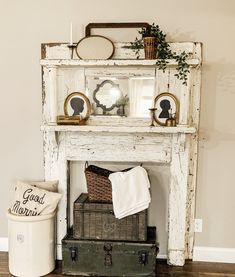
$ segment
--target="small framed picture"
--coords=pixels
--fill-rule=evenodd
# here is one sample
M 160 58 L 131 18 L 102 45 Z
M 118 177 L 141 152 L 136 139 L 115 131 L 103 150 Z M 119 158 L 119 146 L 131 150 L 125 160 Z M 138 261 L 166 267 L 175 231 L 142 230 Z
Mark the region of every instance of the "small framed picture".
M 164 126 L 166 125 L 166 121 L 167 119 L 172 117 L 176 118 L 176 122 L 178 118 L 179 107 L 179 103 L 177 99 L 173 94 L 169 93 L 162 93 L 157 96 L 156 97 L 154 101 L 154 108 L 156 109 L 154 112 L 154 116 L 153 114 L 154 119 L 159 125 Z
M 91 112 L 91 105 L 89 100 L 87 96 L 84 94 L 80 92 L 73 92 L 66 97 L 64 104 L 64 112 L 65 116 L 76 117 L 81 117 L 81 119 L 87 119 L 89 116 Z

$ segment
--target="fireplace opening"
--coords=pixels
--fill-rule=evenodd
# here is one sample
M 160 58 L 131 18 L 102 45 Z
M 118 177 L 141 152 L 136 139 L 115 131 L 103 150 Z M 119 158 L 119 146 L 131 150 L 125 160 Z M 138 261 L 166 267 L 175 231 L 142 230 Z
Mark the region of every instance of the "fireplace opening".
M 156 226 L 157 230 L 157 242 L 159 245 L 159 256 L 162 257 L 167 254 L 168 224 L 168 199 L 169 191 L 170 173 L 170 169 L 168 165 L 159 164 L 155 163 L 146 163 L 136 162 L 132 163 L 120 162 L 110 162 L 88 161 L 88 165 L 94 165 L 114 171 L 120 171 L 124 169 L 141 165 L 147 170 L 150 182 L 151 188 L 150 186 L 151 202 L 148 211 L 148 226 Z M 82 162 L 78 161 L 69 161 L 69 170 L 70 172 L 68 182 L 68 203 L 67 201 L 68 228 L 73 226 L 73 203 L 78 197 L 81 193 L 87 193 L 87 187 L 85 175 L 84 173 L 86 160 Z

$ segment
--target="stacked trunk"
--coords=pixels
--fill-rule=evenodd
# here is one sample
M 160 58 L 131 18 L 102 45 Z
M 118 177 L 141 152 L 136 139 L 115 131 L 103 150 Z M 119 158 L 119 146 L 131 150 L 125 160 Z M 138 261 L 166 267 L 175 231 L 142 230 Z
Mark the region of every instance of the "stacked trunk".
M 113 209 L 113 205 L 110 203 L 99 203 L 89 202 L 87 194 L 81 194 L 79 198 L 74 202 L 74 223 L 73 234 L 74 238 L 81 239 L 106 240 L 134 241 L 146 241 L 147 237 L 147 210 L 138 213 L 121 219 L 116 219 L 114 215 Z
M 74 203 L 74 224 L 73 228 L 62 241 L 63 269 L 64 274 L 92 276 L 155 276 L 156 246 L 156 227 L 147 227 L 147 210 L 142 211 L 133 215 L 120 219 L 116 219 L 113 212 L 113 207 L 112 203 L 93 202 L 89 201 L 88 194 L 81 194 Z

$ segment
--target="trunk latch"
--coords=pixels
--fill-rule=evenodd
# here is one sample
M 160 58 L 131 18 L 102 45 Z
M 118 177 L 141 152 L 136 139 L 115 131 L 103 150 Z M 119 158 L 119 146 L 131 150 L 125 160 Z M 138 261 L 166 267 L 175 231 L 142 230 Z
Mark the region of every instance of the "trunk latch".
M 108 266 L 112 266 L 112 255 L 111 253 L 112 249 L 112 245 L 108 243 L 104 245 L 105 256 L 104 261 L 104 265 L 108 267 Z
M 71 261 L 73 262 L 77 261 L 77 247 L 70 247 L 70 251 Z
M 143 250 L 138 252 L 139 259 L 139 263 L 145 266 L 148 262 L 148 252 Z

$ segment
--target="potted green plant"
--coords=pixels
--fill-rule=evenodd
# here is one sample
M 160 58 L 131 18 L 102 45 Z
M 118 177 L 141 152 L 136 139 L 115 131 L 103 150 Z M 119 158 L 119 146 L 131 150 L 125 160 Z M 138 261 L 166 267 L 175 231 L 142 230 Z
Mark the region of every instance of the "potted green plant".
M 187 62 L 187 59 L 190 55 L 184 51 L 180 54 L 177 55 L 176 53 L 171 51 L 169 43 L 166 40 L 166 36 L 163 32 L 159 27 L 159 26 L 154 23 L 137 31 L 141 34 L 141 38 L 136 38 L 134 42 L 131 42 L 128 48 L 132 49 L 135 53 L 138 60 L 139 58 L 141 49 L 145 49 L 145 59 L 158 59 L 156 63 L 157 66 L 164 71 L 167 67 L 168 59 L 175 59 L 177 62 L 177 66 L 176 68 L 178 72 L 174 75 L 179 79 L 184 83 L 182 84 L 187 85 L 187 74 L 189 71 L 189 66 Z

